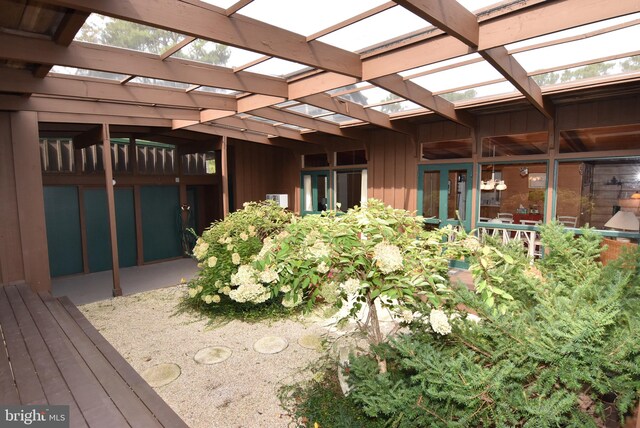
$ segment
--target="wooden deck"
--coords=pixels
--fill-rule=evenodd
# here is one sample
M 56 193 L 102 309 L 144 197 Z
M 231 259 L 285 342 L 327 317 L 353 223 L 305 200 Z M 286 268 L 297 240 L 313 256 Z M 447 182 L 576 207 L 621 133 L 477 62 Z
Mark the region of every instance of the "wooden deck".
M 89 322 L 67 298 L 55 298 L 47 294 L 36 294 L 25 285 L 0 287 L 0 332 L 3 340 L 0 344 L 0 404 L 32 404 L 69 405 L 70 427 L 188 427 L 178 416 Z

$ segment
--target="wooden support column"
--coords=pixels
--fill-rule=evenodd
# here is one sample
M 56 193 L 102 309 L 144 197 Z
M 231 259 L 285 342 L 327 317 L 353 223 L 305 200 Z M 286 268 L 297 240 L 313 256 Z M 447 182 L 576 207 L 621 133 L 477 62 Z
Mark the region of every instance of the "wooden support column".
M 479 163 L 480 158 L 479 153 L 481 153 L 481 140 L 477 137 L 476 127 L 471 127 L 472 153 L 472 175 L 467 184 L 472 189 L 471 196 L 471 204 L 472 208 L 471 213 L 471 229 L 475 229 L 478 221 L 480 211 L 479 192 L 480 194 L 479 183 L 477 187 L 476 184 L 481 176 L 481 170 Z
M 228 165 L 228 144 L 227 137 L 223 135 L 222 139 L 221 150 L 221 166 L 222 198 L 223 214 L 223 218 L 227 217 L 229 213 L 229 200 Z
M 136 265 L 141 267 L 144 263 L 144 254 L 142 226 L 142 216 L 140 196 L 140 185 L 134 183 L 133 187 L 134 207 L 136 242 Z M 139 176 L 139 165 L 137 159 L 137 150 L 136 139 L 134 136 L 130 136 L 129 141 L 129 157 L 131 164 L 131 171 L 134 178 L 134 182 L 137 181 L 137 177 Z
M 108 124 L 102 124 L 103 163 L 105 172 L 105 184 L 107 200 L 108 213 L 111 245 L 112 265 L 113 289 L 113 296 L 122 296 L 122 290 L 120 286 L 119 267 L 119 261 L 117 243 L 117 233 L 115 205 L 113 178 L 111 155 L 111 148 L 109 126 Z
M 558 151 L 557 145 L 559 134 L 559 131 L 557 136 L 556 131 L 555 120 L 549 118 L 548 122 L 549 161 L 547 175 L 546 205 L 545 216 L 547 224 L 553 220 L 552 214 L 553 216 L 554 187 L 554 183 L 556 180 L 555 176 L 556 172 L 555 168 L 556 160 L 556 155 Z

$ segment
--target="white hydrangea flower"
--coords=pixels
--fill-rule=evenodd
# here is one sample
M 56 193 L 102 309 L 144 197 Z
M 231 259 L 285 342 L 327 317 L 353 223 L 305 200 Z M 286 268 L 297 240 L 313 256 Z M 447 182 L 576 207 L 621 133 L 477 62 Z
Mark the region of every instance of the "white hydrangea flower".
M 237 253 L 233 253 L 232 256 L 232 263 L 236 265 L 239 265 L 241 262 L 241 258 L 239 254 Z
M 267 269 L 259 273 L 259 281 L 263 283 L 272 283 L 278 280 L 279 276 L 277 272 L 271 269 Z
M 317 270 L 320 274 L 324 274 L 328 272 L 330 269 L 330 267 L 323 261 L 318 265 Z
M 298 306 L 303 303 L 302 302 L 302 295 L 297 293 L 296 300 L 294 303 L 294 296 L 285 296 L 282 301 L 282 305 L 287 308 L 292 308 Z
M 414 315 L 412 311 L 407 309 L 402 310 L 402 311 L 400 315 L 403 321 L 407 323 L 409 323 L 413 322 L 414 319 Z
M 478 316 L 474 314 L 468 313 L 466 317 L 466 319 L 476 323 L 479 323 L 482 319 Z
M 231 284 L 238 286 L 243 284 L 256 283 L 256 273 L 257 273 L 253 267 L 249 265 L 241 265 L 236 273 L 231 275 Z
M 255 226 L 251 225 L 248 227 L 249 235 L 250 236 L 256 236 L 256 230 Z
M 227 251 L 229 251 L 229 252 L 233 251 L 234 247 L 234 245 L 232 244 L 228 244 L 226 247 Z
M 213 295 L 211 301 L 214 303 L 218 303 L 222 300 L 221 299 L 220 295 L 216 294 L 217 295 Z
M 213 256 L 210 256 L 207 261 L 208 266 L 211 267 L 215 267 L 217 263 L 217 257 Z
M 443 311 L 438 309 L 435 309 L 430 312 L 429 321 L 434 332 L 435 332 L 441 335 L 446 335 L 451 333 L 451 326 L 449 323 L 447 316 Z
M 210 304 L 212 302 L 213 296 L 209 295 L 203 295 L 201 298 L 205 303 Z
M 207 251 L 209 247 L 209 244 L 201 239 L 198 239 L 197 243 L 196 244 L 193 249 L 193 254 L 196 258 L 198 260 L 203 260 L 206 255 Z
M 282 240 L 290 236 L 290 233 L 288 231 L 284 230 L 283 231 L 279 233 L 276 237 L 277 240 Z
M 230 287 L 228 286 L 224 286 L 219 290 L 222 294 L 227 295 L 232 291 Z
M 225 237 L 220 237 L 222 238 L 219 238 L 217 242 L 220 244 L 224 244 L 226 243 L 225 241 Z
M 362 284 L 359 280 L 354 278 L 351 278 L 340 284 L 340 288 L 341 288 L 345 291 L 347 295 L 351 295 L 355 294 L 362 288 Z
M 374 259 L 377 267 L 385 274 L 400 270 L 403 268 L 403 258 L 399 247 L 391 244 L 383 243 L 379 243 L 374 248 Z
M 284 293 L 289 293 L 287 292 L 291 291 L 291 286 L 289 285 L 283 285 L 280 289 L 281 292 Z
M 481 245 L 477 237 L 473 236 L 467 236 L 462 242 L 462 246 L 467 249 L 474 252 L 480 249 Z
M 306 253 L 305 258 L 309 260 L 315 259 L 319 259 L 330 256 L 331 249 L 328 245 L 323 242 L 318 240 L 312 246 L 308 247 Z
M 201 291 L 202 293 L 203 287 L 200 285 L 190 289 L 189 290 L 188 292 L 190 297 L 192 298 L 199 294 Z
M 227 237 L 224 239 L 224 243 L 227 244 L 231 244 L 233 240 L 231 237 Z
M 263 246 L 258 254 L 256 258 L 258 260 L 263 259 L 265 255 L 269 252 L 270 252 L 274 245 L 274 244 L 273 240 L 269 237 L 268 237 L 263 240 Z
M 270 298 L 270 290 L 262 285 L 255 283 L 248 283 L 240 285 L 237 289 L 232 290 L 229 294 L 229 296 L 232 300 L 243 303 L 243 302 L 262 303 Z
M 247 233 L 242 232 L 240 235 L 240 237 L 243 241 L 247 241 L 249 237 Z

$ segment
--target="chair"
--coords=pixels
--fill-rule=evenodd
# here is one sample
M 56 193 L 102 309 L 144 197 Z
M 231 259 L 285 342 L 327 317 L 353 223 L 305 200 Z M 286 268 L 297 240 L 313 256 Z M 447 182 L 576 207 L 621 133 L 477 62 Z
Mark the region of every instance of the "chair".
M 577 227 L 577 217 L 575 216 L 557 216 L 557 220 L 561 223 L 565 225 L 567 227 L 573 227 L 573 228 Z
M 491 221 L 491 218 L 487 217 L 479 217 L 479 221 L 483 222 L 487 222 Z
M 512 213 L 500 212 L 497 214 L 497 218 L 505 220 L 503 219 L 505 219 L 513 221 L 513 215 Z
M 520 224 L 523 225 L 528 225 L 532 226 L 539 225 L 542 223 L 540 220 L 520 220 Z

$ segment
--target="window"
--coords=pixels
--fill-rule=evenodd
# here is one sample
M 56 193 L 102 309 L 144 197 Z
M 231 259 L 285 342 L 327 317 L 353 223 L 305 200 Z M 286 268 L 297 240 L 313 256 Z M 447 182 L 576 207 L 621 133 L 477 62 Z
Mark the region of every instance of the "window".
M 562 131 L 560 134 L 560 140 L 559 147 L 561 153 L 577 153 L 581 152 L 629 150 L 640 149 L 640 125 L 635 124 L 620 126 L 572 130 Z
M 365 150 L 354 150 L 352 151 L 336 152 L 336 166 L 361 165 L 366 164 L 367 162 Z
M 349 209 L 366 201 L 367 191 L 367 170 L 358 170 L 354 171 L 336 171 L 335 177 L 336 177 L 335 189 L 336 193 L 336 210 L 345 212 Z
M 544 154 L 548 152 L 548 132 L 544 131 L 534 133 L 487 137 L 482 139 L 482 157 L 511 156 L 515 156 Z
M 325 167 L 329 166 L 328 158 L 326 153 L 322 153 L 318 154 L 311 154 L 303 156 L 303 165 L 305 168 L 316 167 Z
M 472 139 L 463 139 L 461 140 L 449 140 L 434 142 L 422 143 L 421 148 L 422 156 L 422 160 L 430 160 L 451 159 L 468 158 L 472 157 Z

